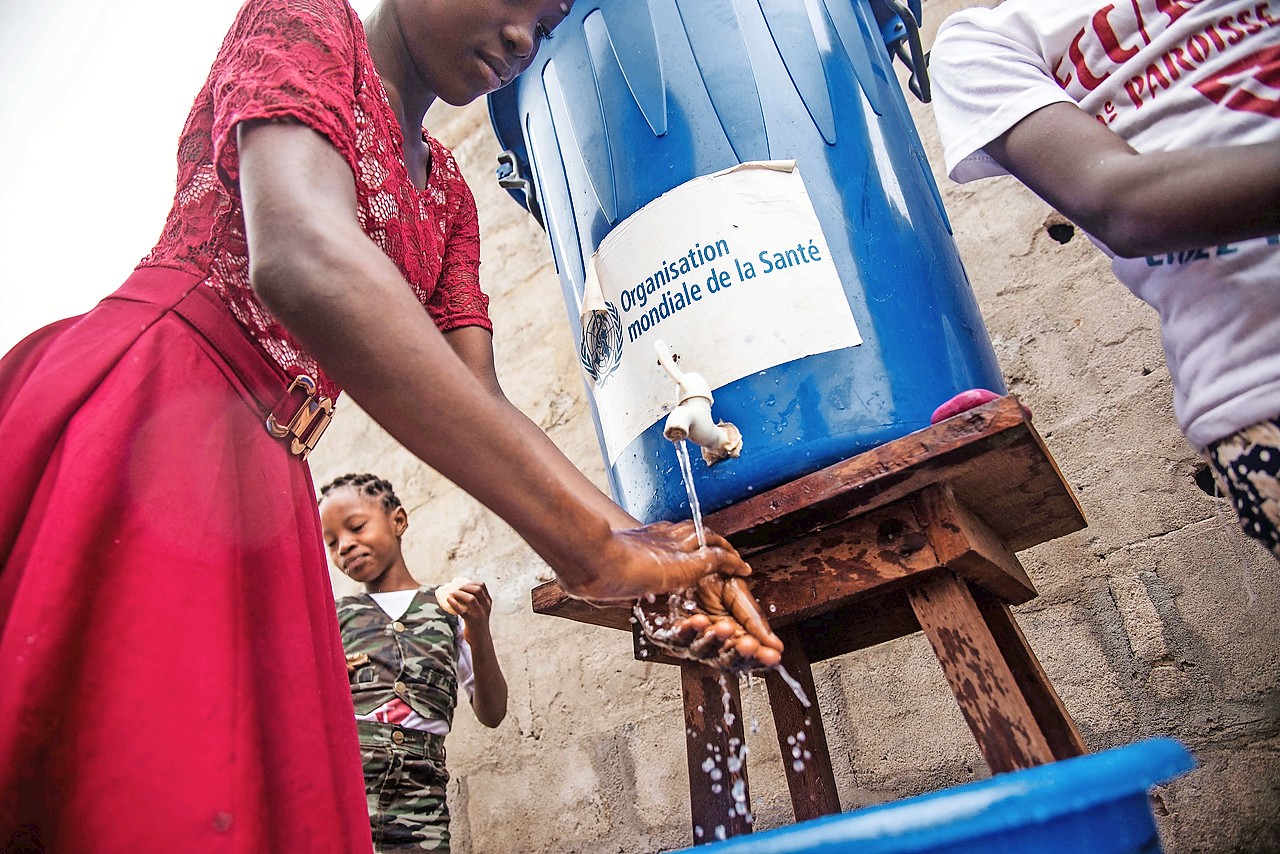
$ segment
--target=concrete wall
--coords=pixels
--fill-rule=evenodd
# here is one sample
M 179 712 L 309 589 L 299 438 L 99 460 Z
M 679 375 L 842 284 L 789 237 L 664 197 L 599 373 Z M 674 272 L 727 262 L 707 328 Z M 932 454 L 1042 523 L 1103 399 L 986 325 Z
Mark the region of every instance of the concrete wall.
M 930 108 L 909 98 L 954 223 L 955 233 L 1010 388 L 1032 408 L 1039 429 L 1087 513 L 1088 529 L 1020 554 L 1041 596 L 1017 610 L 1020 623 L 1092 751 L 1159 734 L 1178 737 L 1195 752 L 1201 768 L 1156 793 L 1155 807 L 1169 852 L 1280 851 L 1280 650 L 1276 561 L 1236 530 L 1225 502 L 1207 495 L 1195 482 L 1203 465 L 1175 427 L 1155 314 L 1113 280 L 1106 259 L 1080 234 L 1060 245 L 1045 230 L 1054 212 L 1009 178 L 958 187 L 944 179 Z M 409 511 L 408 562 L 420 582 L 435 583 L 460 574 L 485 580 L 495 594 L 495 641 L 511 686 L 510 716 L 497 730 L 486 730 L 461 708 L 449 743 L 454 830 L 459 852 L 655 852 L 691 843 L 678 674 L 672 668 L 635 662 L 625 634 L 531 614 L 528 590 L 549 577 L 546 567 L 504 523 L 402 450 L 346 400 L 313 458 L 317 483 L 347 471 L 371 470 L 393 480 Z M 428 124 L 456 152 L 477 196 L 483 236 L 482 281 L 491 297 L 499 375 L 507 392 L 596 483 L 606 483 L 549 250 L 543 233 L 492 179 L 497 149 L 481 103 L 465 109 L 434 108 Z M 843 808 L 852 809 L 978 779 L 987 773 L 926 641 L 916 635 L 816 667 Z M 758 721 L 759 733 L 749 736 L 751 790 L 758 829 L 793 820 L 762 684 L 743 687 L 747 721 Z M 972 2 L 928 0 L 926 44 L 945 15 Z M 351 592 L 352 583 L 337 575 L 335 592 Z

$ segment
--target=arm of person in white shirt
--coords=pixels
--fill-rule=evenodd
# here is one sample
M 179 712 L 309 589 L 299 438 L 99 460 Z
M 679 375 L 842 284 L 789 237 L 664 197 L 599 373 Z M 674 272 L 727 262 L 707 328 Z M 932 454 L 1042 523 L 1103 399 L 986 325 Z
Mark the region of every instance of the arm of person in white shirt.
M 1091 116 L 1072 104 L 1054 103 L 1032 112 L 983 148 L 988 155 L 1057 210 L 1121 257 L 1137 257 L 1216 245 L 1280 233 L 1280 141 L 1248 145 L 1199 148 L 1141 154 Z

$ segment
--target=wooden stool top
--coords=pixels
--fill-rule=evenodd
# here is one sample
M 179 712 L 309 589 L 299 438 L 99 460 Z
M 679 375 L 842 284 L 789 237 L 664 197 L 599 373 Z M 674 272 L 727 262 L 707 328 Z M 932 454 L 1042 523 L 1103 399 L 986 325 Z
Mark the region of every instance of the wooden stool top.
M 892 583 L 895 573 L 911 574 L 914 561 L 922 567 L 947 545 L 938 541 L 938 532 L 960 529 L 966 544 L 979 542 L 983 560 L 966 562 L 964 553 L 956 558 L 962 565 L 973 564 L 978 574 L 993 566 L 1000 569 L 972 579 L 1010 603 L 1026 601 L 1036 594 L 1011 554 L 1083 528 L 1086 523 L 1079 504 L 1016 397 L 1008 395 L 708 515 L 706 526 L 724 536 L 753 564 L 752 589 L 763 604 L 773 575 L 787 572 L 798 560 L 839 562 L 839 553 L 858 547 L 863 576 L 888 573 L 884 578 L 848 581 L 867 589 Z M 631 632 L 629 608 L 597 607 L 570 597 L 553 581 L 532 589 L 534 612 Z M 865 549 L 868 536 L 891 548 L 883 560 Z M 805 617 L 800 605 L 779 624 Z

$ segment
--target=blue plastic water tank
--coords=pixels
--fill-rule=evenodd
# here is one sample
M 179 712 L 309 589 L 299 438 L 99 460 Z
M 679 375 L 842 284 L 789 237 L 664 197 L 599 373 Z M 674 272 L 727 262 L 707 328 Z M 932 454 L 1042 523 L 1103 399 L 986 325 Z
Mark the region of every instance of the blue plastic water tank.
M 534 209 L 547 229 L 575 338 L 581 344 L 580 314 L 588 262 L 607 234 L 646 204 L 692 179 L 749 161 L 796 160 L 863 343 L 786 362 L 715 388 L 714 416 L 739 426 L 745 442 L 742 457 L 709 468 L 695 460 L 695 479 L 704 512 L 710 512 L 926 426 L 935 407 L 959 392 L 976 386 L 1004 392 L 1003 379 L 952 238 L 949 223 L 883 40 L 894 27 L 865 0 L 579 0 L 527 73 L 490 97 L 490 114 L 508 164 L 529 172 Z M 663 420 L 658 418 L 608 466 L 614 497 L 643 522 L 689 518 L 688 502 L 671 443 L 662 437 Z M 591 400 L 603 450 L 600 414 Z
M 689 849 L 706 854 L 949 854 L 1156 854 L 1162 850 L 1146 790 L 1192 769 L 1195 761 L 1177 741 L 1158 737 L 1116 749 L 1010 773 L 917 797 Z

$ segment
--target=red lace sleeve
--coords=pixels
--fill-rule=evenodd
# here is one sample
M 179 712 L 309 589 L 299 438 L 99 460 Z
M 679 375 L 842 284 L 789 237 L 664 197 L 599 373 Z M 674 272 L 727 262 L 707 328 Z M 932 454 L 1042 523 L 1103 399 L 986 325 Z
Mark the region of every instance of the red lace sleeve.
M 357 172 L 355 94 L 357 70 L 354 28 L 362 26 L 345 0 L 250 0 L 242 8 L 215 61 L 209 80 L 214 112 L 212 123 L 214 161 L 220 178 L 231 194 L 238 198 L 238 154 L 235 131 L 240 122 L 257 119 L 293 118 L 325 136 Z
M 492 324 L 487 312 L 489 300 L 479 284 L 480 242 L 477 210 L 474 198 L 451 153 L 441 145 L 431 139 L 436 167 L 443 170 L 449 199 L 449 214 L 444 236 L 445 246 L 438 285 L 425 304 L 439 329 L 445 332 L 465 326 L 480 326 L 492 332 Z

